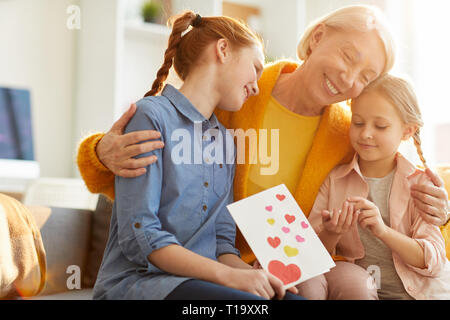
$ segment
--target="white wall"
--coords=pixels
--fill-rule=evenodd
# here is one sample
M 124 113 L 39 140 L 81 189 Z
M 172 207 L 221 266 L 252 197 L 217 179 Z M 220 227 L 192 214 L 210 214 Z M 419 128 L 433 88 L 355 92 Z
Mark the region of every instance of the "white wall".
M 2 0 L 0 4 L 0 86 L 8 86 L 26 88 L 31 89 L 31 95 L 35 152 L 35 156 L 41 165 L 41 176 L 64 177 L 71 176 L 74 155 L 72 129 L 75 47 L 75 33 L 67 29 L 66 24 L 67 17 L 66 10 L 69 5 L 78 1 L 62 0 Z
M 123 19 L 124 13 L 123 0 L 80 0 L 81 16 L 81 28 L 77 32 L 77 41 L 76 82 L 74 86 L 75 98 L 75 109 L 73 121 L 74 131 L 74 142 L 73 149 L 76 153 L 77 142 L 83 137 L 92 132 L 106 131 L 111 127 L 116 115 L 122 90 L 121 84 L 122 78 L 122 68 L 121 61 L 123 46 Z M 74 167 L 74 174 L 78 175 L 78 170 Z

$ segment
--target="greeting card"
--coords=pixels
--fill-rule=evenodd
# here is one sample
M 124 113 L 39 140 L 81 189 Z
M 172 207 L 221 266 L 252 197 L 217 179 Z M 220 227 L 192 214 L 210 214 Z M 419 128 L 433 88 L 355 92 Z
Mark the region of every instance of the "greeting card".
M 295 200 L 285 185 L 282 184 L 226 206 L 262 267 L 267 271 L 276 276 L 283 282 L 286 289 L 319 275 L 328 272 L 335 264 Z

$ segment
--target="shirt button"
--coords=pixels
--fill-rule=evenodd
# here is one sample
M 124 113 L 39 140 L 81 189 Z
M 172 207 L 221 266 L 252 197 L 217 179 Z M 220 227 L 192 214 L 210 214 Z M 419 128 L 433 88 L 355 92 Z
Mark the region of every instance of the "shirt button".
M 204 212 L 205 211 L 207 210 L 207 206 L 205 205 L 204 204 L 202 208 Z
M 135 223 L 134 226 L 137 230 L 138 229 L 141 227 L 141 224 L 139 223 Z
M 204 182 L 204 186 L 207 187 L 209 186 L 208 182 Z

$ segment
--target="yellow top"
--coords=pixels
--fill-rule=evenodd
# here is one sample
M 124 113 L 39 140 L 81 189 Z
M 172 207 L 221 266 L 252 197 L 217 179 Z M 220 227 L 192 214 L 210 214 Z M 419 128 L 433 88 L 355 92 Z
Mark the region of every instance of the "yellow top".
M 262 153 L 268 157 L 265 165 L 260 152 L 257 164 L 250 165 L 248 185 L 247 190 L 249 196 L 280 184 L 285 184 L 289 191 L 294 194 L 298 183 L 303 171 L 307 157 L 313 143 L 314 138 L 322 116 L 309 117 L 300 115 L 289 110 L 282 105 L 272 96 L 271 96 L 268 102 L 262 125 L 260 129 L 260 138 L 261 136 L 261 129 L 267 132 L 267 152 Z M 264 142 L 262 145 L 266 146 Z

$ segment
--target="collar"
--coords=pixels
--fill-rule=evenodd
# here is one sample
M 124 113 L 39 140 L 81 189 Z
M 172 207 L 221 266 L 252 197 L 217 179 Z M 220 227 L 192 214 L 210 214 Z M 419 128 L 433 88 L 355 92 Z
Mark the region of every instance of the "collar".
M 207 123 L 209 128 L 218 128 L 219 124 L 218 120 L 214 112 L 210 118 L 211 119 L 206 119 L 178 89 L 169 84 L 167 84 L 162 91 L 161 95 L 167 98 L 177 110 L 194 123 L 203 122 Z
M 395 159 L 396 163 L 396 174 L 405 178 L 408 178 L 413 175 L 420 171 L 419 169 L 402 155 L 401 153 L 397 152 Z M 360 169 L 358 161 L 359 160 L 359 156 L 356 152 L 351 162 L 338 168 L 336 172 L 336 178 L 339 179 L 344 177 L 348 175 L 354 170 L 362 179 L 364 179 Z

